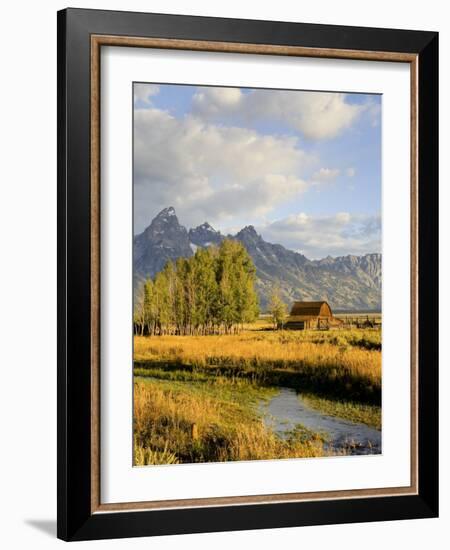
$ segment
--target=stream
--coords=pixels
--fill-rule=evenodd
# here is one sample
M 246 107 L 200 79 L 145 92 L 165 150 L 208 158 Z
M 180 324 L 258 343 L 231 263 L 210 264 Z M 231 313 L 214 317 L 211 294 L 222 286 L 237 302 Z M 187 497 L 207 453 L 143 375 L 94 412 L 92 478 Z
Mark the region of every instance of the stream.
M 281 387 L 279 393 L 268 401 L 262 401 L 259 405 L 259 410 L 263 415 L 265 424 L 272 429 L 281 437 L 286 438 L 296 425 L 300 424 L 313 431 L 322 433 L 327 440 L 324 446 L 327 450 L 331 448 L 337 451 L 344 450 L 349 454 L 360 455 L 381 453 L 381 431 L 359 423 L 324 414 L 307 406 L 301 396 L 293 388 Z

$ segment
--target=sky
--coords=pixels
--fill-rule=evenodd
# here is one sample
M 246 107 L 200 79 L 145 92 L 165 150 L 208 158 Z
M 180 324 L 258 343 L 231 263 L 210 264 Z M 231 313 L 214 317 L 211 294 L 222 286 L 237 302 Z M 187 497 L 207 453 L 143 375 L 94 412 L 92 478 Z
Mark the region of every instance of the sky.
M 208 222 L 224 234 L 234 234 L 246 225 L 253 225 L 264 239 L 302 253 L 312 259 L 335 256 L 381 252 L 381 95 L 329 92 L 193 86 L 168 84 L 134 83 L 134 234 L 141 233 L 164 207 L 173 206 L 181 224 L 189 228 Z

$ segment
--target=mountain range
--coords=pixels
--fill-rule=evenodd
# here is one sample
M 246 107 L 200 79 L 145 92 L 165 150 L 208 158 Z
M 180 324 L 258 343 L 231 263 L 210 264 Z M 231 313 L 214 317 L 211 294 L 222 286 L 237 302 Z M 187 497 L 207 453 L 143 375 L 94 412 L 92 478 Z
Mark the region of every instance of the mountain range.
M 294 300 L 311 301 L 326 299 L 333 310 L 348 311 L 381 311 L 381 254 L 373 253 L 360 256 L 348 255 L 334 258 L 329 256 L 320 260 L 310 260 L 300 253 L 290 250 L 279 244 L 273 244 L 264 240 L 251 225 L 245 227 L 236 234 L 224 236 L 207 222 L 195 228 L 188 230 L 180 224 L 173 206 L 162 210 L 142 233 L 134 237 L 134 284 L 147 277 L 152 277 L 161 270 L 168 261 L 181 257 L 191 257 L 199 247 L 206 247 L 219 244 L 225 238 L 236 239 L 243 244 L 252 258 L 255 265 L 257 278 L 256 285 L 262 311 L 266 308 L 272 288 L 277 284 L 286 303 L 289 307 Z

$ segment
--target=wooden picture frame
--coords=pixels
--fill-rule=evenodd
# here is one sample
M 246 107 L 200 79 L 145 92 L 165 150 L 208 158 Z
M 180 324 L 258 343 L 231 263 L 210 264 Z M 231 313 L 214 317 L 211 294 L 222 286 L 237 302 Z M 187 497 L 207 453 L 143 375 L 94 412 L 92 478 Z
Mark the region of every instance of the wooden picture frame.
M 76 9 L 67 9 L 58 13 L 58 538 L 76 540 L 265 528 L 432 517 L 438 515 L 438 285 L 438 34 L 433 32 L 365 28 Z M 157 48 L 309 57 L 387 61 L 410 64 L 411 72 L 411 395 L 411 487 L 231 497 L 135 503 L 102 504 L 100 500 L 100 348 L 100 108 L 100 49 L 108 45 L 147 48 Z

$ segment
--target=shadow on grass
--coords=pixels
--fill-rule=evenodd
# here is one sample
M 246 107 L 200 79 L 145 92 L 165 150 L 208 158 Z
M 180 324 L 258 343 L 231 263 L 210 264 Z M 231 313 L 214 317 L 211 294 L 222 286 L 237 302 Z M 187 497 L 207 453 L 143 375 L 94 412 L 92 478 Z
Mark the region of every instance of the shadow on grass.
M 192 382 L 209 382 L 216 377 L 237 378 L 249 380 L 253 383 L 263 386 L 288 387 L 301 392 L 307 391 L 326 398 L 340 400 L 344 399 L 366 404 L 381 405 L 381 388 L 369 384 L 367 380 L 344 374 L 337 377 L 329 367 L 305 367 L 301 370 L 296 370 L 291 367 L 279 368 L 272 366 L 268 367 L 260 366 L 256 367 L 224 364 L 202 366 L 183 364 L 176 361 L 172 362 L 136 361 L 133 366 L 135 375 L 143 377 L 150 377 L 165 380 Z

